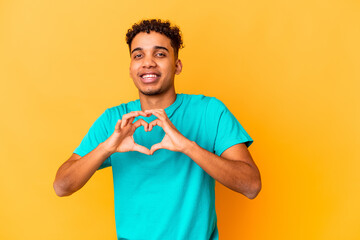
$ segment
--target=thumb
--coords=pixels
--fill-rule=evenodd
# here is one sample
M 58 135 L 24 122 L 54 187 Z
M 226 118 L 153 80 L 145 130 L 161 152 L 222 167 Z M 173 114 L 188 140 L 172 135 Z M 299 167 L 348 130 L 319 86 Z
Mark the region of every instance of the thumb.
M 135 143 L 133 149 L 134 150 L 140 152 L 144 154 L 150 155 L 151 153 L 149 149 L 143 146 L 139 145 Z
M 154 144 L 151 148 L 150 151 L 151 155 L 156 151 L 163 148 L 163 147 L 162 143 L 156 143 L 158 144 Z
M 120 129 L 121 123 L 122 121 L 119 119 L 116 124 L 115 127 L 115 131 L 120 131 L 121 127 Z

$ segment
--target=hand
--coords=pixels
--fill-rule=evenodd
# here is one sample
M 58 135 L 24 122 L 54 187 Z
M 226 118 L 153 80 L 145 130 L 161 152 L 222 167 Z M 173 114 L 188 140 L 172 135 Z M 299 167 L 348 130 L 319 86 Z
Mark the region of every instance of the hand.
M 142 119 L 137 120 L 136 122 L 132 123 L 136 117 L 141 116 L 148 117 L 152 115 L 149 113 L 145 113 L 142 111 L 134 111 L 123 115 L 121 120 L 116 123 L 115 129 L 112 135 L 104 142 L 106 149 L 112 153 L 116 152 L 120 152 L 137 151 L 149 155 L 151 154 L 150 150 L 143 146 L 137 144 L 134 140 L 133 135 L 136 129 L 141 126 L 144 126 L 145 131 L 148 131 L 149 124 Z
M 165 132 L 165 136 L 161 142 L 153 145 L 150 150 L 150 154 L 152 154 L 159 149 L 167 149 L 173 151 L 183 152 L 187 145 L 190 141 L 179 132 L 169 119 L 166 114 L 164 110 L 165 109 L 155 109 L 151 110 L 147 110 L 143 111 L 147 114 L 150 114 L 155 115 L 158 119 L 155 120 L 150 123 L 149 124 L 148 131 L 152 131 L 153 126 L 159 125 L 158 126 L 162 127 Z

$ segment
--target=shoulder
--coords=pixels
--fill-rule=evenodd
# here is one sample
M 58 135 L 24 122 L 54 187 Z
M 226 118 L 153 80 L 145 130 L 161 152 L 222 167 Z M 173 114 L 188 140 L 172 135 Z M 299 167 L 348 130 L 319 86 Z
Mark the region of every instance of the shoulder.
M 202 95 L 200 94 L 197 95 L 193 94 L 181 94 L 183 101 L 184 106 L 185 106 L 192 112 L 196 111 L 197 112 L 203 112 L 208 116 L 221 114 L 223 112 L 228 110 L 224 103 L 222 101 L 215 97 Z
M 197 104 L 202 105 L 221 106 L 225 106 L 220 100 L 215 97 L 207 96 L 200 94 L 180 94 L 182 95 L 185 102 L 189 104 Z
M 216 110 L 226 110 L 227 108 L 226 106 L 222 101 L 215 97 L 210 97 L 209 104 L 208 103 L 208 108 Z

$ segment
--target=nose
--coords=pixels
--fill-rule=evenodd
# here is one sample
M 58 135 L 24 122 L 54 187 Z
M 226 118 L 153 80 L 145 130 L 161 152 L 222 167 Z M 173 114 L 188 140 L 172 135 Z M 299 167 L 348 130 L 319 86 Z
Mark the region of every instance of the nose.
M 151 55 L 147 55 L 149 56 L 145 56 L 143 59 L 143 64 L 142 62 L 143 67 L 147 68 L 152 67 L 156 67 L 156 63 L 154 59 Z

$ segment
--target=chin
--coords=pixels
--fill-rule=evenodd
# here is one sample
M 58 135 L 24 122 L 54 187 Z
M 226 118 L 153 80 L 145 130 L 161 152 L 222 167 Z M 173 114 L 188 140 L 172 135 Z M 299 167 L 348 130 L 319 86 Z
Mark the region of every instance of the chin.
M 145 91 L 140 90 L 140 92 L 144 95 L 151 96 L 158 95 L 162 93 L 161 89 L 149 89 Z

